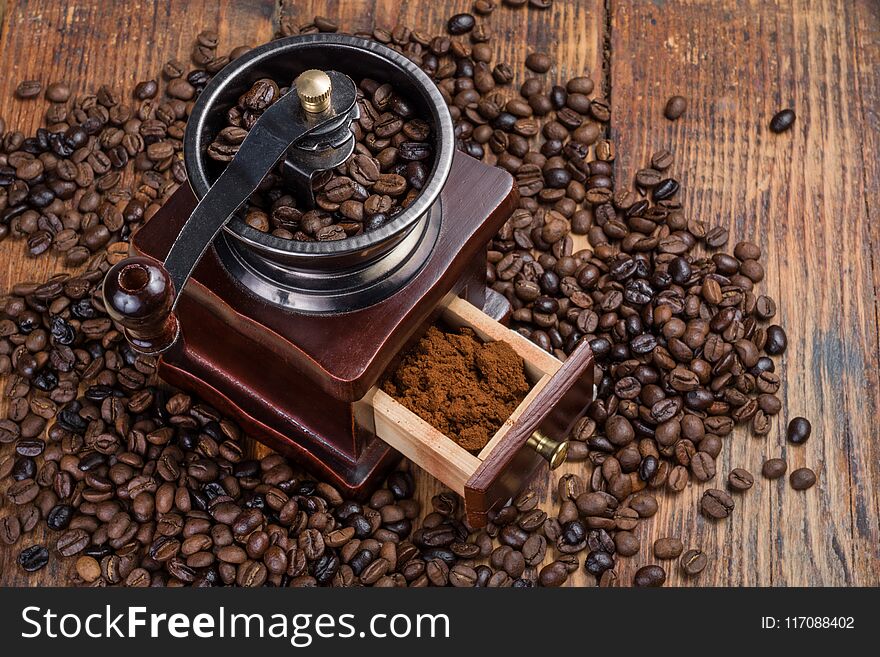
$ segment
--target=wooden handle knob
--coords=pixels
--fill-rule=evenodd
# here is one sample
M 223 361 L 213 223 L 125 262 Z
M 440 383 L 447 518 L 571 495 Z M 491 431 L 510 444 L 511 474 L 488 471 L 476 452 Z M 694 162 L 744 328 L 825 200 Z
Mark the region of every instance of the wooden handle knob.
M 175 343 L 179 334 L 178 320 L 172 311 L 175 293 L 170 277 L 162 265 L 147 257 L 131 257 L 118 263 L 108 271 L 103 284 L 103 295 L 106 308 L 111 318 L 123 327 L 126 338 L 136 350 L 146 354 L 154 355 L 165 351 Z

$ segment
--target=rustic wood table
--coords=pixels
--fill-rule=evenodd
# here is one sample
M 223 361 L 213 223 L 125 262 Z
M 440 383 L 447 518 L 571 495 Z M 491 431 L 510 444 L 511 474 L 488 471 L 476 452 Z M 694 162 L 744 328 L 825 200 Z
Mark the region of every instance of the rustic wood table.
M 772 482 L 759 478 L 727 522 L 709 523 L 697 514 L 697 501 L 705 485 L 693 485 L 675 498 L 663 497 L 659 514 L 639 527 L 642 552 L 620 565 L 621 582 L 629 582 L 635 569 L 649 562 L 653 539 L 673 534 L 710 554 L 709 566 L 698 579 L 688 583 L 671 567 L 669 583 L 738 586 L 799 585 L 880 585 L 880 347 L 878 341 L 880 270 L 880 75 L 880 5 L 872 0 L 666 0 L 555 0 L 552 11 L 498 10 L 489 18 L 499 57 L 521 74 L 528 51 L 548 51 L 556 63 L 548 75 L 561 80 L 590 71 L 612 103 L 610 132 L 619 149 L 617 174 L 631 176 L 659 147 L 673 150 L 687 212 L 759 243 L 766 254 L 764 288 L 777 300 L 790 345 L 782 360 L 784 413 L 774 419 L 774 429 L 764 441 L 737 430 L 727 441 L 719 461 L 720 474 L 741 466 L 758 473 L 765 457 L 785 456 L 791 469 L 807 465 L 818 471 L 820 485 L 804 494 L 793 491 L 785 479 Z M 432 34 L 441 33 L 449 14 L 470 9 L 472 0 L 437 2 L 394 0 L 9 0 L 0 4 L 2 31 L 0 38 L 0 117 L 24 132 L 38 128 L 45 100 L 21 102 L 11 94 L 19 79 L 66 80 L 75 87 L 94 89 L 103 82 L 131 89 L 136 81 L 155 76 L 164 60 L 187 56 L 198 30 L 217 29 L 222 48 L 268 41 L 286 16 L 305 23 L 317 14 L 337 18 L 348 32 L 404 23 Z M 18 242 L 0 244 L 0 289 L 23 279 L 40 280 L 63 268 L 53 257 L 27 258 Z M 0 583 L 46 585 L 64 582 L 58 565 L 27 577 L 14 563 L 19 545 L 0 549 Z M 789 448 L 783 438 L 785 414 L 810 416 L 814 435 L 805 447 Z M 790 106 L 798 112 L 794 129 L 783 135 L 770 134 L 766 123 L 778 109 Z M 690 99 L 686 116 L 673 124 L 662 117 L 665 100 L 676 92 Z M 426 474 L 418 473 L 418 495 L 425 505 L 441 487 Z M 539 484 L 548 509 L 555 508 L 555 474 Z M 580 571 L 570 583 L 588 585 L 593 578 Z M 588 466 L 570 463 L 560 471 L 583 472 Z

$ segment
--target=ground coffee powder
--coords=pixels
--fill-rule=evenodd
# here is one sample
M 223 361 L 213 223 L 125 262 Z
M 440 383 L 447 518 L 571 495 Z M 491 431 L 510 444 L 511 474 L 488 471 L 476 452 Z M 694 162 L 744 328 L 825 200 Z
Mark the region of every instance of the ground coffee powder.
M 504 341 L 482 343 L 471 329 L 464 328 L 458 333 L 449 333 L 432 326 L 423 338 L 404 357 L 399 367 L 384 385 L 385 391 L 466 449 L 473 451 L 482 449 L 526 395 L 531 386 L 525 376 L 523 359 Z

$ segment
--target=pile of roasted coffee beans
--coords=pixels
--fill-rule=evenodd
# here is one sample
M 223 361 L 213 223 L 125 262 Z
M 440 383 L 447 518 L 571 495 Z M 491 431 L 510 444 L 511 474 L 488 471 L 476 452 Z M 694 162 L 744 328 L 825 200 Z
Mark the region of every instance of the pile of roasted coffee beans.
M 476 533 L 463 523 L 456 496 L 438 495 L 427 515 L 421 515 L 406 468 L 393 474 L 365 505 L 343 500 L 332 487 L 302 477 L 293 465 L 274 454 L 257 461 L 244 455 L 235 425 L 199 400 L 156 386 L 153 360 L 133 353 L 104 313 L 95 286 L 123 249 L 111 246 L 152 215 L 183 178 L 179 141 L 192 101 L 214 73 L 248 48 L 218 56 L 216 34 L 202 32 L 193 53 L 193 70 L 174 60 L 164 66 L 161 103 L 156 79 L 138 83 L 130 108 L 108 88 L 74 98 L 65 84 L 48 85 L 47 127 L 29 139 L 0 125 L 0 236 L 25 235 L 34 255 L 66 244 L 69 264 L 85 264 L 83 273 L 16 285 L 0 304 L 0 375 L 5 375 L 9 413 L 0 423 L 0 485 L 15 511 L 0 518 L 0 540 L 18 546 L 21 567 L 34 571 L 63 556 L 74 581 L 93 585 L 122 584 L 560 586 L 580 567 L 605 586 L 617 584 L 617 562 L 641 550 L 636 528 L 659 509 L 654 491 L 681 492 L 691 481 L 717 481 L 715 459 L 738 423 L 765 437 L 781 407 L 774 361 L 788 346 L 773 300 L 754 289 L 763 279 L 760 248 L 745 240 L 724 254 L 729 232 L 688 217 L 678 202 L 679 183 L 669 173 L 674 157 L 662 150 L 625 186 L 613 178 L 614 144 L 602 138 L 611 112 L 588 75 L 553 85 L 539 77 L 553 67 L 547 54 L 532 53 L 526 65 L 534 74 L 514 90 L 512 67 L 495 59 L 487 18 L 498 3 L 476 0 L 473 13 L 455 16 L 446 24 L 449 34 L 432 37 L 402 26 L 365 34 L 405 54 L 434 79 L 450 107 L 459 149 L 510 171 L 520 187 L 521 204 L 489 246 L 488 281 L 514 305 L 514 329 L 563 360 L 582 341 L 588 341 L 598 360 L 598 397 L 572 435 L 570 459 L 592 462 L 586 477 L 566 473 L 558 482 L 559 509 L 552 515 L 538 508 L 536 494 L 527 491 L 491 517 L 489 527 Z M 756 478 L 737 467 L 700 499 L 699 512 L 708 519 L 726 518 Z M 698 576 L 711 557 L 671 535 L 654 542 L 652 554 L 657 562 L 676 560 L 685 576 Z M 663 566 L 647 563 L 624 585 L 661 586 L 668 576 Z M 289 230 L 274 210 L 290 205 L 269 194 L 260 210 L 266 230 Z M 319 17 L 303 26 L 282 21 L 281 35 L 338 30 L 334 21 Z M 812 434 L 809 421 L 792 418 L 785 437 L 801 446 Z M 790 474 L 791 488 L 801 491 L 816 484 L 816 474 L 803 467 Z M 785 476 L 786 462 L 768 459 L 761 471 L 768 480 Z M 49 550 L 29 538 L 40 522 L 51 530 Z M 23 99 L 41 94 L 41 83 L 27 80 L 16 92 Z M 687 101 L 680 97 L 666 107 L 669 118 L 682 118 Z M 127 166 L 140 173 L 130 191 L 120 183 Z M 550 1 L 504 0 L 504 6 L 550 6 Z M 380 86 L 370 83 L 361 90 L 374 106 Z M 575 250 L 572 235 L 586 235 L 590 248 Z
M 187 117 L 199 92 L 217 71 L 249 48 L 240 47 L 221 57 L 217 53 L 217 33 L 207 31 L 200 33 L 192 55 L 194 68 L 173 59 L 164 65 L 160 76 L 142 81 L 124 93 L 106 84 L 93 93 L 75 93 L 66 82 L 55 82 L 45 87 L 45 124 L 30 138 L 0 122 L 0 242 L 9 236 L 24 238 L 29 255 L 36 256 L 51 251 L 62 255 L 67 266 L 83 266 L 92 255 L 109 248 L 121 259 L 126 247 L 112 248 L 115 243 L 127 240 L 131 233 L 150 218 L 186 178 L 182 155 L 182 141 Z M 26 102 L 35 102 L 43 88 L 39 81 L 30 80 L 20 83 L 15 94 Z
M 236 425 L 196 398 L 155 385 L 156 359 L 134 353 L 103 311 L 98 288 L 108 262 L 99 258 L 94 269 L 77 276 L 58 275 L 43 283 L 18 283 L 0 305 L 0 371 L 8 377 L 4 393 L 10 404 L 8 416 L 0 422 L 0 480 L 11 510 L 0 519 L 0 541 L 19 548 L 19 565 L 28 572 L 45 567 L 51 558 L 67 558 L 70 582 L 92 585 L 162 585 L 317 586 L 532 585 L 525 568 L 540 565 L 546 550 L 543 528 L 547 515 L 536 510 L 537 496 L 528 492 L 503 511 L 503 525 L 492 532 L 514 557 L 493 556 L 494 571 L 476 562 L 493 555 L 494 544 L 488 532 L 475 533 L 461 523 L 457 497 L 449 494 L 434 498 L 434 511 L 423 517 L 414 493 L 412 476 L 405 469 L 394 472 L 366 503 L 344 500 L 332 486 L 306 478 L 285 458 L 273 454 L 256 460 L 245 454 Z M 30 536 L 39 523 L 49 529 L 49 546 L 34 544 Z
M 258 191 L 250 198 L 244 220 L 251 227 L 279 238 L 301 241 L 334 241 L 361 234 L 383 226 L 412 203 L 426 183 L 433 163 L 432 127 L 429 122 L 417 116 L 413 104 L 390 85 L 366 78 L 359 81 L 359 100 L 360 118 L 351 126 L 355 136 L 355 152 L 346 162 L 335 169 L 319 173 L 313 183 L 316 209 L 297 209 L 297 199 L 283 186 L 283 163 L 264 179 Z M 208 147 L 208 157 L 220 162 L 229 162 L 238 151 L 249 130 L 264 111 L 290 89 L 265 78 L 256 81 L 227 113 L 227 125 Z

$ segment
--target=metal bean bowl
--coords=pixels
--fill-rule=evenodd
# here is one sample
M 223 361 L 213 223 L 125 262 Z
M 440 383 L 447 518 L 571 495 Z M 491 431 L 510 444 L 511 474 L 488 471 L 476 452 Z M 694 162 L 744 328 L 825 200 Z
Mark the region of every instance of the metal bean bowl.
M 317 34 L 284 38 L 253 49 L 224 68 L 203 90 L 193 109 L 184 138 L 184 158 L 189 182 L 197 197 L 202 199 L 225 166 L 207 157 L 207 147 L 226 125 L 226 112 L 259 78 L 272 78 L 281 86 L 288 86 L 304 69 L 335 69 L 356 80 L 366 77 L 391 84 L 415 106 L 415 114 L 431 122 L 434 157 L 426 184 L 414 202 L 378 229 L 342 240 L 323 242 L 304 242 L 279 238 L 252 228 L 235 216 L 215 242 L 216 251 L 231 274 L 249 290 L 277 305 L 308 313 L 337 313 L 368 306 L 396 292 L 419 271 L 433 249 L 442 219 L 440 194 L 451 168 L 454 151 L 454 128 L 446 104 L 432 80 L 408 58 L 379 43 L 347 35 Z

